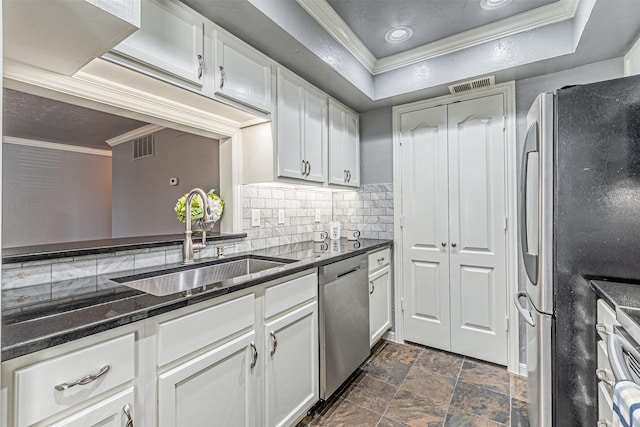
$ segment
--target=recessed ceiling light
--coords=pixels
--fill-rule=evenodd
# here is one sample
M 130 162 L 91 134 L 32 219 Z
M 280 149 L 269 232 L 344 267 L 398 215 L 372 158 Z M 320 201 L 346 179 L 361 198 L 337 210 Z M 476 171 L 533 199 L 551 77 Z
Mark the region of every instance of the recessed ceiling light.
M 405 41 L 412 37 L 414 31 L 410 27 L 404 26 L 400 26 L 389 29 L 385 34 L 385 40 L 390 43 L 400 43 Z
M 485 9 L 486 10 L 492 10 L 497 9 L 506 5 L 512 2 L 512 0 L 481 0 L 480 3 L 481 8 Z

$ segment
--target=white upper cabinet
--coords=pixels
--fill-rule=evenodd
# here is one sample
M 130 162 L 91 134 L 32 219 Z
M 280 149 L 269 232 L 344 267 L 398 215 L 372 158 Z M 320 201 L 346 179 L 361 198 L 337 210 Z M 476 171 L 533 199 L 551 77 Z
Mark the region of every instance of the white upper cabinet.
M 215 94 L 257 109 L 263 112 L 270 113 L 272 109 L 271 70 L 271 60 L 244 43 L 216 29 L 214 33 L 215 46 L 214 63 L 214 78 L 215 82 L 214 89 Z
M 56 1 L 28 1 L 12 0 L 3 2 L 3 26 L 4 58 L 9 59 L 66 75 L 71 75 L 95 58 L 100 56 L 138 29 L 140 25 L 140 0 L 96 0 Z
M 205 69 L 204 38 L 204 18 L 198 14 L 183 6 L 170 0 L 142 0 L 140 29 L 121 43 L 111 50 L 115 55 L 105 55 L 108 59 L 150 75 L 173 82 L 177 79 L 196 88 L 202 87 Z
M 328 136 L 327 113 L 327 102 L 328 96 L 292 73 L 279 67 L 277 73 L 277 97 L 276 136 L 277 144 L 278 176 L 306 180 L 321 183 L 327 182 L 327 144 Z
M 332 99 L 329 99 L 329 183 L 346 186 L 358 187 L 360 183 L 359 176 L 360 171 L 359 162 L 359 115 Z

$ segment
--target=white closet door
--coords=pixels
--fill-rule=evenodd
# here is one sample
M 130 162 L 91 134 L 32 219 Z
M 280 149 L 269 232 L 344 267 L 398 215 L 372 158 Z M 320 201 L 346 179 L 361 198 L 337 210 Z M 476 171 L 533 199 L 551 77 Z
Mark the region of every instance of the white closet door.
M 505 255 L 506 242 L 505 221 L 505 151 L 503 95 L 491 96 L 450 105 L 448 122 L 449 158 L 450 270 L 451 322 L 451 351 L 504 365 L 507 361 L 506 298 L 507 293 Z
M 403 236 L 404 325 L 404 339 L 449 351 L 450 343 L 449 281 L 447 137 L 447 106 L 440 106 L 403 114 L 401 118 L 402 184 L 402 197 L 404 221 Z

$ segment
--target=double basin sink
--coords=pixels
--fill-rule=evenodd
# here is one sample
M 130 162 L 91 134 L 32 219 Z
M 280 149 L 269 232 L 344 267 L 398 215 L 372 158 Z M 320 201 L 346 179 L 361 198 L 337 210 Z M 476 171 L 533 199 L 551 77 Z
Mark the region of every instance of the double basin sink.
M 174 268 L 110 279 L 116 282 L 146 293 L 158 296 L 163 296 L 183 292 L 187 292 L 193 289 L 215 284 L 223 281 L 282 266 L 297 260 L 249 255 L 244 256 L 232 257 L 208 262 L 182 266 Z

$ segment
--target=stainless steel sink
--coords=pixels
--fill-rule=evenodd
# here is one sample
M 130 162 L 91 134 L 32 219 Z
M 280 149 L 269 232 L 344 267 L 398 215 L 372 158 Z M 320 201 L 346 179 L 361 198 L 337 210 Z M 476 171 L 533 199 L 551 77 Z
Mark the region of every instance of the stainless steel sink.
M 214 261 L 210 263 L 185 266 L 154 272 L 116 278 L 111 279 L 114 281 L 147 293 L 158 296 L 162 296 L 191 290 L 197 288 L 218 283 L 222 281 L 281 266 L 296 261 L 287 259 L 247 256 Z

